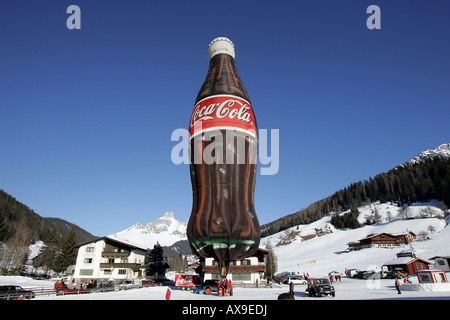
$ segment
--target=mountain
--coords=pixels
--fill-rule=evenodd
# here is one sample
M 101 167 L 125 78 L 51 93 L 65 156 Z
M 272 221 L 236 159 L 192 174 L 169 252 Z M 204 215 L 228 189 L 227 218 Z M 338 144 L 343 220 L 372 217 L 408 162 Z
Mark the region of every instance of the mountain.
M 450 158 L 450 143 L 446 143 L 439 146 L 434 149 L 427 150 L 422 152 L 416 157 L 409 160 L 400 165 L 400 166 L 411 165 L 426 161 L 426 160 L 431 159 L 438 157 L 446 159 Z
M 450 207 L 450 144 L 444 144 L 434 149 L 422 152 L 416 157 L 388 171 L 367 180 L 355 182 L 328 197 L 318 201 L 305 208 L 266 224 L 261 227 L 263 237 L 282 231 L 296 225 L 308 224 L 320 219 L 331 212 L 338 213 L 370 203 L 377 201 L 384 203 L 391 201 L 395 202 L 400 206 L 418 202 L 423 202 L 435 199 L 441 202 L 443 207 Z
M 158 241 L 161 246 L 171 246 L 180 241 L 187 240 L 186 230 L 187 226 L 187 222 L 181 222 L 175 219 L 173 212 L 166 212 L 162 217 L 152 222 L 145 224 L 137 223 L 122 231 L 109 235 L 109 237 L 148 248 L 152 248 Z

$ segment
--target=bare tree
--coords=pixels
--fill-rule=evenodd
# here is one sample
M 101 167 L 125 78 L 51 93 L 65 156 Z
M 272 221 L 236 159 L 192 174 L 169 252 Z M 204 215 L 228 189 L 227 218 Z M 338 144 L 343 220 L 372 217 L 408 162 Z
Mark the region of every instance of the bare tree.
M 26 259 L 26 255 L 28 254 L 28 247 L 31 243 L 32 237 L 32 232 L 28 229 L 24 220 L 22 220 L 17 224 L 16 229 L 14 235 L 6 244 L 3 249 L 3 272 L 10 274 L 17 274 L 21 271 L 23 263 Z

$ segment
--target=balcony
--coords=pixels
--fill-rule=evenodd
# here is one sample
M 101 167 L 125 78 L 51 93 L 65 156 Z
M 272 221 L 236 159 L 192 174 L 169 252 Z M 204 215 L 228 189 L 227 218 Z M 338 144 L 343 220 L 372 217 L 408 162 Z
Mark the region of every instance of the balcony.
M 259 265 L 231 265 L 229 268 L 229 272 L 232 273 L 239 273 L 258 272 L 263 272 L 265 271 L 265 267 L 264 263 Z M 219 268 L 216 264 L 211 266 L 201 266 L 201 272 L 219 273 Z
M 140 269 L 144 267 L 144 265 L 139 263 L 100 263 L 100 268 L 117 268 L 126 269 L 128 268 L 133 270 L 134 271 L 139 271 Z
M 130 256 L 130 252 L 117 252 L 109 251 L 105 251 L 100 255 L 104 258 L 128 258 Z

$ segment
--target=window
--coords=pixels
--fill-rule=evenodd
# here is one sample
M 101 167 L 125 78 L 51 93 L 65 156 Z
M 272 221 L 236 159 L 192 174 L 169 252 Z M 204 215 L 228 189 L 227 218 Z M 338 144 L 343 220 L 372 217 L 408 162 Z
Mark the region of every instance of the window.
M 111 269 L 106 269 L 102 272 L 106 275 L 111 275 L 112 273 Z
M 244 260 L 242 260 L 242 265 L 251 265 L 251 264 L 250 260 L 246 259 Z
M 84 261 L 85 264 L 91 264 L 93 261 L 93 259 L 91 258 L 85 258 Z
M 442 266 L 446 264 L 445 263 L 443 260 L 436 260 L 439 266 L 440 265 Z
M 251 274 L 249 273 L 233 273 L 232 276 L 232 280 L 235 281 L 251 281 Z
M 80 275 L 87 276 L 89 276 L 93 275 L 93 269 L 80 269 Z
M 118 274 L 123 275 L 127 273 L 126 270 L 127 269 L 119 269 L 118 272 Z
M 94 252 L 95 251 L 95 247 L 87 247 L 86 250 L 86 252 Z
M 417 264 L 417 269 L 419 270 L 424 269 L 424 265 L 420 263 Z

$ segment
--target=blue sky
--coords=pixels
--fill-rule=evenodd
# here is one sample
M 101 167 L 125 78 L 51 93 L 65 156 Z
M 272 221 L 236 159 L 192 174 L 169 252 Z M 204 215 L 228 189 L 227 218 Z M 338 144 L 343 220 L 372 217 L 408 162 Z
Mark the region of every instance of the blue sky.
M 234 42 L 239 73 L 249 92 L 260 129 L 279 129 L 279 172 L 275 175 L 257 175 L 255 204 L 260 223 L 264 224 L 301 209 L 355 182 L 388 170 L 426 150 L 449 142 L 448 124 L 450 93 L 450 3 L 446 1 L 381 0 L 227 1 L 180 0 L 154 1 L 30 0 L 10 1 L 0 0 L 0 187 L 43 216 L 67 219 L 99 237 L 120 231 L 137 222 L 146 223 L 157 219 L 166 211 L 173 211 L 177 220 L 188 220 L 192 203 L 189 165 L 174 165 L 171 160 L 171 150 L 177 143 L 170 140 L 172 132 L 179 128 L 187 129 L 195 98 L 208 70 L 208 43 L 217 36 L 226 36 Z M 68 30 L 66 8 L 73 3 L 81 8 L 81 30 Z M 366 8 L 373 3 L 381 8 L 381 30 L 368 30 Z

